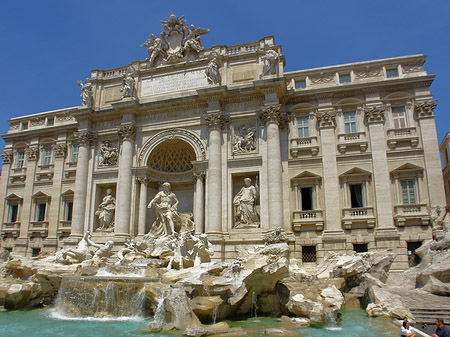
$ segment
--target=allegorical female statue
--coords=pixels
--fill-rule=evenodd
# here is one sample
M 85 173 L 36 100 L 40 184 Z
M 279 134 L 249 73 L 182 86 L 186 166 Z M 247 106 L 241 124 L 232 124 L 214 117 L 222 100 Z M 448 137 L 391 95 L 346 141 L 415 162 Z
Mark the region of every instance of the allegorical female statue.
M 99 205 L 95 214 L 99 217 L 100 226 L 96 230 L 108 231 L 112 231 L 114 228 L 114 216 L 116 204 L 116 200 L 112 195 L 112 189 L 107 189 L 106 195 L 103 199 L 102 203 Z
M 254 187 L 251 183 L 252 182 L 250 178 L 244 178 L 244 185 L 241 189 L 236 195 L 233 200 L 233 204 L 235 208 L 235 215 L 236 217 L 235 228 L 245 228 L 252 227 L 250 228 L 259 227 L 260 222 L 259 216 L 255 208 L 256 199 L 259 195 L 259 190 L 257 182 Z

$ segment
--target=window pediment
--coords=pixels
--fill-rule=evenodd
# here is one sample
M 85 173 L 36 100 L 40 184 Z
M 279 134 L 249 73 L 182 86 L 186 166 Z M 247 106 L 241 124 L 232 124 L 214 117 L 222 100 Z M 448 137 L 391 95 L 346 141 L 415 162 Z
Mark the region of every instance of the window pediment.
M 5 198 L 7 200 L 23 200 L 23 197 L 15 193 L 12 193 Z
M 415 177 L 422 176 L 423 172 L 423 168 L 414 164 L 408 163 L 405 164 L 391 171 L 391 176 L 398 177 Z
M 35 199 L 51 199 L 51 196 L 41 191 L 39 191 L 33 195 L 32 198 Z
M 363 169 L 356 167 L 355 167 L 340 175 L 339 177 L 341 181 L 352 181 L 350 180 L 357 181 L 367 181 L 371 179 L 372 173 Z
M 305 184 L 316 185 L 320 183 L 322 179 L 322 177 L 318 175 L 308 171 L 303 171 L 303 172 L 296 176 L 291 179 L 292 184 L 295 185 L 301 185 Z

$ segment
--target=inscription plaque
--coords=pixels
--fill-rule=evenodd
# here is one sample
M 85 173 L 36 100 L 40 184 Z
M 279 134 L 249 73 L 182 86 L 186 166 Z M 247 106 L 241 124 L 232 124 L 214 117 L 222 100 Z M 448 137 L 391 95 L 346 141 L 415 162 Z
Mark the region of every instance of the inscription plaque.
M 201 70 L 188 71 L 162 76 L 156 76 L 142 80 L 141 97 L 145 96 L 161 94 L 178 91 L 180 91 L 200 88 L 208 86 L 205 70 L 201 68 Z

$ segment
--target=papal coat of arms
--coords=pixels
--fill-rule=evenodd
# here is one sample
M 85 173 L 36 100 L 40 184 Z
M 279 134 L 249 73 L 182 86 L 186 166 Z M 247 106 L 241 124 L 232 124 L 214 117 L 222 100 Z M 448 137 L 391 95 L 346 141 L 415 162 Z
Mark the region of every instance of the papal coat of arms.
M 151 67 L 155 66 L 158 62 L 163 63 L 173 63 L 178 62 L 188 57 L 189 55 L 195 58 L 198 57 L 198 53 L 204 49 L 202 44 L 201 35 L 207 34 L 210 30 L 190 25 L 184 20 L 184 16 L 177 17 L 172 13 L 167 21 L 161 21 L 163 28 L 159 38 L 152 34 L 150 36 L 141 46 L 147 47 L 148 55 L 147 61 Z

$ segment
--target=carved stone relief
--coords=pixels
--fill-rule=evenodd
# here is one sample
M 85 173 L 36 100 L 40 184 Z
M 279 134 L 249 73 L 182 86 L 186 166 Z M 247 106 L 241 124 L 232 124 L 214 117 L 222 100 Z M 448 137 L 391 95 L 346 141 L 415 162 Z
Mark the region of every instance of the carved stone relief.
M 257 150 L 257 139 L 256 130 L 257 130 L 255 125 L 245 125 L 241 126 L 235 126 L 233 130 L 232 139 L 232 154 L 242 154 L 254 152 Z
M 118 153 L 118 149 L 110 144 L 110 142 L 106 140 L 107 141 L 103 141 L 102 145 L 100 146 L 99 167 L 113 167 L 117 165 L 119 155 Z

